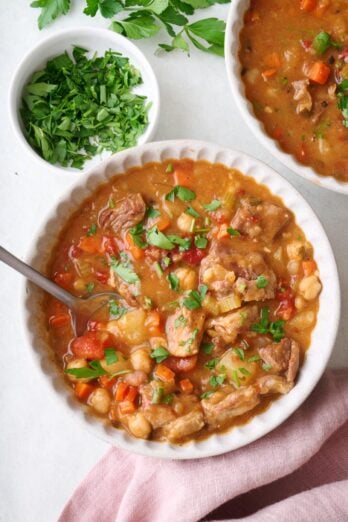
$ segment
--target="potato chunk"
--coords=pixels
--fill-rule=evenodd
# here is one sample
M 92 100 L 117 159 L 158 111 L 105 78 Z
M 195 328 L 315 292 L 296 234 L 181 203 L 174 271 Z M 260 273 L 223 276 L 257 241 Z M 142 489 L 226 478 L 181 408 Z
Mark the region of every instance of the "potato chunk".
M 148 338 L 147 328 L 145 328 L 146 312 L 141 309 L 136 309 L 130 311 L 117 320 L 112 320 L 107 323 L 107 330 L 123 342 L 132 346 L 138 345 L 144 343 Z
M 241 360 L 240 356 L 232 349 L 228 349 L 220 360 L 216 367 L 217 373 L 225 373 L 230 382 L 236 387 L 239 387 L 239 385 L 247 385 L 254 379 L 257 369 L 257 364 L 254 362 L 249 363 L 247 360 Z
M 299 285 L 299 291 L 304 298 L 309 301 L 314 299 L 318 296 L 320 292 L 322 287 L 318 277 L 315 275 L 309 275 L 311 276 L 304 277 L 301 281 Z
M 116 351 L 117 361 L 111 364 L 107 364 L 106 359 L 104 359 L 100 360 L 100 363 L 103 369 L 107 372 L 113 374 L 122 371 L 126 370 L 130 370 L 132 369 L 132 365 L 131 365 L 129 360 L 125 358 L 121 351 Z

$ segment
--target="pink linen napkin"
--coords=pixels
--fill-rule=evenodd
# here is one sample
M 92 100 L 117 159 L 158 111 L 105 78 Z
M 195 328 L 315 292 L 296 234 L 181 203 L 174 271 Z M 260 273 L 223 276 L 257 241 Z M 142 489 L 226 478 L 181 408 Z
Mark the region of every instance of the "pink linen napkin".
M 263 438 L 243 448 L 218 457 L 188 461 L 165 461 L 131 454 L 113 447 L 88 475 L 75 492 L 59 518 L 59 522 L 196 522 L 200 520 L 236 520 L 248 522 L 348 522 L 348 370 L 327 371 L 310 397 L 284 424 Z

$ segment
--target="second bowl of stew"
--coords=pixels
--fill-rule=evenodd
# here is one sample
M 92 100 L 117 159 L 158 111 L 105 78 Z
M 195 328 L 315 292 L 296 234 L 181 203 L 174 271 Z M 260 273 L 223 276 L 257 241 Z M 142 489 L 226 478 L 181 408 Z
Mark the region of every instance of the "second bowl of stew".
M 348 11 L 346 0 L 238 0 L 231 3 L 226 32 L 225 49 L 227 73 L 234 96 L 246 122 L 261 142 L 281 161 L 295 172 L 325 188 L 348 194 Z
M 196 458 L 222 453 L 246 444 L 270 431 L 288 417 L 308 395 L 322 374 L 333 346 L 339 315 L 339 291 L 336 267 L 330 247 L 320 223 L 300 195 L 273 170 L 244 154 L 195 141 L 175 141 L 149 144 L 115 155 L 92 172 L 86 181 L 64 199 L 43 230 L 34 247 L 31 262 L 61 286 L 80 298 L 104 291 L 116 291 L 119 295 L 92 317 L 82 335 L 76 336 L 72 328 L 70 314 L 64 305 L 30 286 L 26 301 L 26 321 L 37 358 L 50 381 L 54 381 L 58 399 L 65 397 L 74 416 L 95 433 L 115 445 L 148 455 L 170 458 Z

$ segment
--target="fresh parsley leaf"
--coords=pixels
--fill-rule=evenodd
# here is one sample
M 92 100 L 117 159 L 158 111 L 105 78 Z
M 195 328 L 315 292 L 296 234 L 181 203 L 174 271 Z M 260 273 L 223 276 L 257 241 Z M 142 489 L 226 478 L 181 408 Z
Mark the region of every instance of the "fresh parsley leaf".
M 176 197 L 181 200 L 181 201 L 186 202 L 194 200 L 196 197 L 196 193 L 186 187 L 180 185 L 176 185 L 167 195 L 166 193 L 165 199 L 168 201 L 174 202 L 174 201 Z
M 104 351 L 106 363 L 108 365 L 114 364 L 114 363 L 118 362 L 119 359 L 117 354 L 115 348 L 111 347 L 110 348 L 106 348 Z
M 65 15 L 69 12 L 70 8 L 70 0 L 36 0 L 38 1 L 33 1 L 30 5 L 35 8 L 41 8 L 41 12 L 38 19 L 38 26 L 40 30 L 42 29 L 52 22 L 61 15 Z
M 214 392 L 212 391 L 207 391 L 203 393 L 200 396 L 201 399 L 206 399 L 210 397 Z
M 240 232 L 237 230 L 231 227 L 228 227 L 227 230 L 228 234 L 232 236 L 240 236 Z
M 239 372 L 244 376 L 249 376 L 251 375 L 250 371 L 243 367 L 239 367 L 241 368 L 238 368 Z
M 258 355 L 254 355 L 250 357 L 247 360 L 248 363 L 256 362 L 261 360 L 261 357 Z
M 134 271 L 132 267 L 129 262 L 129 261 L 123 263 L 119 261 L 114 257 L 112 257 L 111 266 L 111 267 L 121 279 L 130 284 L 132 284 L 136 283 L 140 280 L 139 277 Z
M 147 14 L 145 10 L 143 15 L 135 17 L 131 15 L 121 21 L 113 21 L 110 27 L 114 31 L 128 37 L 132 39 L 139 39 L 151 37 L 157 34 L 160 29 L 160 25 L 157 24 L 155 19 L 153 15 Z
M 285 335 L 284 329 L 285 321 L 283 320 L 279 320 L 272 322 L 269 321 L 269 308 L 265 307 L 261 309 L 261 315 L 259 323 L 254 324 L 251 326 L 251 330 L 258 333 L 265 334 L 271 334 L 275 342 L 279 342 Z
M 233 370 L 232 372 L 232 376 L 231 377 L 237 388 L 241 387 L 240 386 L 240 382 L 238 374 L 238 371 L 237 370 Z
M 224 383 L 226 376 L 225 374 L 219 374 L 221 375 L 216 375 L 212 376 L 209 380 L 209 384 L 214 387 L 220 386 Z
M 118 319 L 124 315 L 127 311 L 128 310 L 124 307 L 120 306 L 116 301 L 111 299 L 108 304 L 109 310 L 110 319 L 114 319 L 114 320 Z
M 204 364 L 205 367 L 211 370 L 215 368 L 219 361 L 219 359 L 217 358 L 215 358 L 208 361 Z
M 169 283 L 170 288 L 175 291 L 179 291 L 180 287 L 180 282 L 178 276 L 174 273 L 176 272 L 170 272 L 167 277 L 167 279 Z
M 173 173 L 174 169 L 174 168 L 172 163 L 168 163 L 165 170 L 166 173 Z
M 93 379 L 103 375 L 107 375 L 107 372 L 102 367 L 99 360 L 93 360 L 95 361 L 90 361 L 89 366 L 80 368 L 73 368 L 67 369 L 63 372 L 72 375 L 77 378 L 84 378 Z
M 97 226 L 95 223 L 91 225 L 88 230 L 86 235 L 89 237 L 94 236 L 96 234 L 97 230 Z
M 214 348 L 214 344 L 212 343 L 207 342 L 202 344 L 202 349 L 205 354 L 210 355 L 212 354 Z
M 211 203 L 207 204 L 203 204 L 203 207 L 208 211 L 214 211 L 221 207 L 221 201 L 216 199 L 213 199 Z
M 200 214 L 191 206 L 188 206 L 186 210 L 185 209 L 185 213 L 195 218 L 200 218 Z
M 333 41 L 329 33 L 325 32 L 326 31 L 321 31 L 321 32 L 317 34 L 313 40 L 312 46 L 318 55 L 321 55 L 325 53 L 330 47 L 335 47 L 339 48 L 343 45 L 341 44 Z
M 200 235 L 196 235 L 194 239 L 195 245 L 197 248 L 201 249 L 205 249 L 208 243 L 208 239 L 204 236 Z
M 268 280 L 265 276 L 261 275 L 257 277 L 256 281 L 256 285 L 258 289 L 262 289 L 267 287 L 268 285 Z
M 275 341 L 278 342 L 282 339 L 283 339 L 285 335 L 284 330 L 285 321 L 283 320 L 278 320 L 270 323 L 269 327 L 269 331 Z
M 262 363 L 262 369 L 266 371 L 268 371 L 272 369 L 272 365 L 264 363 L 263 365 Z
M 238 356 L 240 360 L 244 361 L 245 359 L 245 354 L 244 350 L 238 347 L 234 348 L 233 347 L 233 352 Z
M 167 236 L 170 241 L 175 245 L 178 245 L 180 251 L 186 251 L 190 249 L 191 245 L 191 238 L 183 238 L 177 235 L 172 234 Z
M 175 320 L 174 324 L 175 328 L 182 328 L 186 326 L 188 322 L 188 320 L 182 315 L 181 315 Z
M 202 302 L 207 292 L 208 288 L 206 285 L 200 285 L 199 290 L 199 291 L 195 290 L 191 290 L 183 300 L 183 305 L 190 310 L 192 310 L 200 308 L 202 304 Z
M 95 286 L 95 283 L 93 282 L 88 282 L 85 286 L 87 292 L 90 293 L 92 292 Z
M 170 354 L 169 353 L 167 349 L 162 346 L 160 346 L 151 352 L 151 358 L 155 359 L 156 363 L 160 363 L 162 362 L 169 357 Z
M 129 232 L 135 245 L 141 248 L 145 248 L 147 245 L 142 236 L 145 232 L 143 222 L 139 223 L 135 226 L 129 229 Z
M 164 234 L 160 231 L 158 230 L 156 226 L 155 226 L 148 230 L 147 235 L 147 240 L 149 244 L 167 250 L 172 250 L 174 247 L 174 243 Z
M 160 211 L 151 206 L 152 207 L 148 207 L 146 212 L 146 216 L 150 218 L 155 218 L 160 216 Z

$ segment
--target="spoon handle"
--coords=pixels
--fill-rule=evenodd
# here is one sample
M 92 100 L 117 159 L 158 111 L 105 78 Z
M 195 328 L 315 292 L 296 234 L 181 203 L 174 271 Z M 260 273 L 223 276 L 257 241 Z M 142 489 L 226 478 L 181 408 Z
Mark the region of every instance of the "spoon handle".
M 0 260 L 15 270 L 23 275 L 32 282 L 67 305 L 68 307 L 73 308 L 76 298 L 62 288 L 22 261 L 0 246 Z

